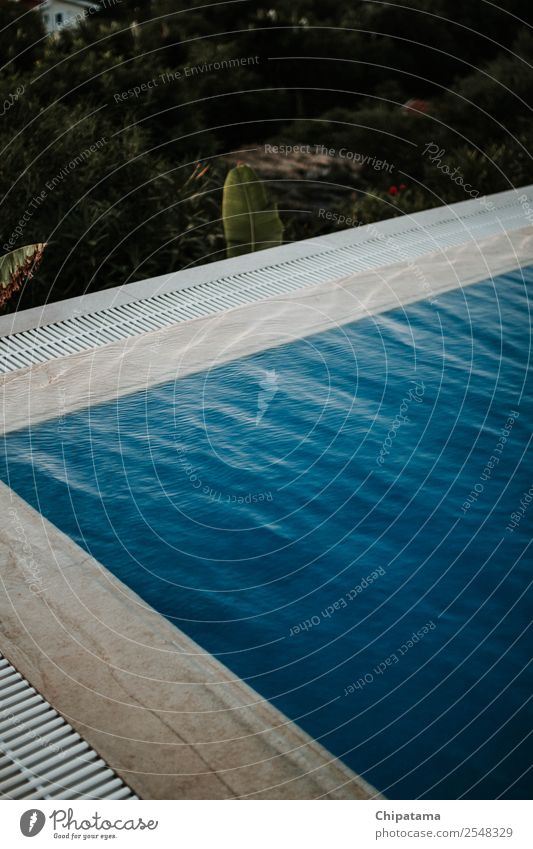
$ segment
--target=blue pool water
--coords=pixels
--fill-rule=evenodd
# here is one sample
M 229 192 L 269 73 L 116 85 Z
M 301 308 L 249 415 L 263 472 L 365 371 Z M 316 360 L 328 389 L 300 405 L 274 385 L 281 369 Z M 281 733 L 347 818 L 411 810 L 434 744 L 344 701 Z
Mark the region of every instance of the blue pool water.
M 348 325 L 199 374 L 6 436 L 1 477 L 116 575 L 391 798 L 522 798 L 529 795 L 528 706 L 532 682 L 525 669 L 530 653 L 528 596 L 532 507 L 519 503 L 531 485 L 531 383 L 527 384 L 530 326 L 526 289 L 533 272 L 529 269 L 443 295 L 435 305 L 427 301 Z

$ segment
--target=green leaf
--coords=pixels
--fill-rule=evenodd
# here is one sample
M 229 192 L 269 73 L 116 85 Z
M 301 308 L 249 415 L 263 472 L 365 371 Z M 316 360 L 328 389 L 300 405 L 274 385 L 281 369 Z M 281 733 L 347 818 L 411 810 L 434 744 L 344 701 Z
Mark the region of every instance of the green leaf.
M 259 179 L 251 167 L 244 165 L 238 165 L 229 172 L 224 183 L 222 213 L 228 258 L 280 245 L 283 237 L 283 226 L 276 207 L 270 204 L 264 184 Z
M 4 305 L 21 287 L 23 283 L 31 278 L 41 260 L 46 244 L 41 243 L 20 247 L 0 257 L 0 306 Z

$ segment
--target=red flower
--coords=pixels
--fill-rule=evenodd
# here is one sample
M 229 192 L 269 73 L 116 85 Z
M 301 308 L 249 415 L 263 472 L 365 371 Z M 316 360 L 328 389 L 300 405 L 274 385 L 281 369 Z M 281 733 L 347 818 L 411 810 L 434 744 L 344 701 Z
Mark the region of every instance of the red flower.
M 403 190 L 407 189 L 407 185 L 403 183 L 399 186 L 400 191 L 401 190 Z
M 391 185 L 388 190 L 388 193 L 391 195 L 395 195 L 398 193 L 398 189 L 395 185 Z

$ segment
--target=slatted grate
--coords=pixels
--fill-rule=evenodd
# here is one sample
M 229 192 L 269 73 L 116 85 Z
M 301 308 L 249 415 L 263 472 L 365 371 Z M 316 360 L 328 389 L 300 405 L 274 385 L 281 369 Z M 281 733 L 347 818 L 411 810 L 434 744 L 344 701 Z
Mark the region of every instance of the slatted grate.
M 48 799 L 110 799 L 125 800 L 137 798 L 131 790 L 62 717 L 29 684 L 0 653 L 0 798 L 25 800 Z
M 492 209 L 479 205 L 474 209 L 468 204 L 462 213 L 451 214 L 451 208 L 442 208 L 442 218 L 427 218 L 425 213 L 415 214 L 409 227 L 401 217 L 396 227 L 388 225 L 386 234 L 381 238 L 375 234 L 383 229 L 380 224 L 353 229 L 353 242 L 295 259 L 247 272 L 231 275 L 168 293 L 162 294 L 13 334 L 0 340 L 0 372 L 6 373 L 42 362 L 104 345 L 191 319 L 211 315 L 222 310 L 243 305 L 273 296 L 287 294 L 303 287 L 340 278 L 356 272 L 415 258 L 429 252 L 527 226 L 526 209 L 517 196 L 492 200 Z

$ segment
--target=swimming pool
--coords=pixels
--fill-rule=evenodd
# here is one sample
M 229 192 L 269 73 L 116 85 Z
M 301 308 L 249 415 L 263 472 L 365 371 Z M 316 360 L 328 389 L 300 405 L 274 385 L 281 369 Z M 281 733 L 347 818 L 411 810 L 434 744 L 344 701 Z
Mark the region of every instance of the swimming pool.
M 531 393 L 527 378 L 530 336 L 526 287 L 533 274 L 531 267 L 442 295 L 436 303 L 421 301 L 162 385 L 6 435 L 4 441 L 2 479 L 141 596 L 391 798 L 523 797 L 528 794 L 527 707 L 532 681 L 527 679 L 528 511 Z

